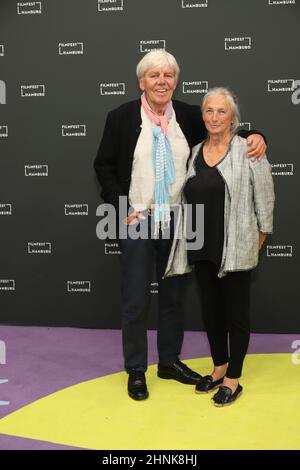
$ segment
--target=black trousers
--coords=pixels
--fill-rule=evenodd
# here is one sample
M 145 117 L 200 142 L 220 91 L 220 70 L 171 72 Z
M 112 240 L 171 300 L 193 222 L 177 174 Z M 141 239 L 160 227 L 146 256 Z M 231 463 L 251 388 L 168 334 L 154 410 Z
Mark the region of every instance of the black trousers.
M 122 273 L 122 330 L 124 361 L 126 371 L 135 370 L 146 371 L 148 351 L 147 340 L 147 305 L 150 298 L 150 285 L 155 264 L 158 287 L 158 310 L 157 345 L 160 365 L 169 365 L 176 361 L 181 351 L 184 333 L 184 311 L 183 307 L 186 284 L 186 276 L 180 276 L 162 279 L 167 263 L 173 238 L 173 221 L 172 219 L 171 228 L 165 236 L 170 238 L 162 238 L 162 233 L 158 239 L 153 239 L 153 235 L 146 239 L 139 238 L 135 239 L 128 238 L 123 240 L 119 240 L 121 251 Z
M 200 300 L 203 312 L 204 323 L 206 328 L 214 365 L 219 366 L 229 362 L 226 376 L 229 378 L 238 378 L 241 376 L 243 363 L 248 347 L 250 335 L 250 320 L 249 316 L 250 304 L 250 287 L 251 271 L 233 272 L 222 278 L 218 278 L 217 274 L 219 270 L 218 266 L 208 261 L 200 261 L 195 264 L 195 271 L 198 287 L 200 294 Z

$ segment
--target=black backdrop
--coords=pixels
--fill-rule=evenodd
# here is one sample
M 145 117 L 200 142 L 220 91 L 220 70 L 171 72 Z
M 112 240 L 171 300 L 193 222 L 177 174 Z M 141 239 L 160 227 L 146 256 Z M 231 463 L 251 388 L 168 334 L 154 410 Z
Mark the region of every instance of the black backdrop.
M 120 327 L 119 308 L 120 263 L 117 246 L 96 238 L 96 209 L 100 202 L 99 191 L 92 166 L 101 136 L 107 112 L 122 103 L 136 98 L 139 93 L 135 76 L 135 66 L 145 52 L 153 48 L 164 47 L 175 55 L 182 69 L 175 98 L 199 105 L 207 86 L 228 85 L 237 93 L 241 103 L 242 121 L 246 127 L 261 129 L 268 138 L 268 156 L 273 165 L 276 194 L 275 234 L 268 239 L 253 280 L 252 330 L 258 332 L 300 332 L 296 241 L 299 235 L 299 178 L 296 164 L 299 130 L 299 37 L 300 6 L 297 0 L 46 0 L 36 2 L 18 2 L 14 0 L 0 0 L 0 222 L 1 226 L 0 299 L 0 323 L 115 328 Z M 200 309 L 192 276 L 186 302 L 186 329 L 202 329 Z M 156 328 L 156 284 L 153 278 L 149 327 Z

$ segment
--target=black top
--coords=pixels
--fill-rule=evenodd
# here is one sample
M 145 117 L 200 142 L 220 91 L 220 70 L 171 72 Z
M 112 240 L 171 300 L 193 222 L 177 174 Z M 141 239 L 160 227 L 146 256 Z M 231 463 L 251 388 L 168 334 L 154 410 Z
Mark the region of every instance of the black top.
M 191 212 L 188 211 L 187 223 L 190 228 L 191 224 L 194 233 L 196 230 L 196 204 L 204 204 L 204 244 L 201 250 L 189 250 L 187 254 L 189 264 L 193 264 L 198 261 L 207 260 L 219 265 L 221 264 L 224 236 L 224 212 L 225 190 L 225 184 L 223 179 L 216 167 L 217 165 L 212 167 L 208 165 L 204 159 L 203 152 L 203 144 L 195 161 L 195 165 L 196 175 L 189 180 L 186 185 L 184 191 L 186 197 L 187 203 L 191 204 Z

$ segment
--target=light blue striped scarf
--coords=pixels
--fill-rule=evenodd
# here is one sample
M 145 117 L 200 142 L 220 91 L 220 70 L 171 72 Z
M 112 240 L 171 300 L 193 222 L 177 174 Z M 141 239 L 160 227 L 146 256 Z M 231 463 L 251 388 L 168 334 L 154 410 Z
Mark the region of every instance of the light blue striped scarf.
M 154 237 L 158 236 L 159 229 L 163 230 L 169 226 L 170 218 L 169 189 L 169 185 L 174 183 L 176 179 L 175 172 L 172 149 L 168 137 L 163 132 L 161 126 L 157 125 L 153 125 L 153 142 L 152 153 L 154 173 L 155 188 L 154 195 L 155 206 L 154 213 L 154 220 L 155 224 Z

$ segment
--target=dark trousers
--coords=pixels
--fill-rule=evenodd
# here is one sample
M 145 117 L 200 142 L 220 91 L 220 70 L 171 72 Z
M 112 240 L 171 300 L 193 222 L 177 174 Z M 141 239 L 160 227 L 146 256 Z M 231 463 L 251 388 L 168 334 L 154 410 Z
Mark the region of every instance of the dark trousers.
M 195 264 L 195 271 L 198 287 L 200 294 L 200 300 L 203 312 L 204 323 L 206 328 L 214 365 L 218 366 L 229 363 L 226 375 L 229 378 L 238 378 L 241 376 L 243 363 L 248 347 L 250 335 L 250 320 L 249 316 L 250 304 L 250 287 L 251 271 L 234 272 L 228 274 L 222 278 L 217 277 L 219 267 L 208 261 L 200 261 Z
M 148 351 L 147 340 L 147 319 L 146 310 L 150 295 L 150 285 L 152 278 L 154 265 L 155 265 L 158 285 L 158 310 L 157 343 L 160 364 L 169 365 L 177 360 L 181 350 L 184 332 L 184 316 L 183 307 L 186 282 L 186 276 L 180 276 L 162 279 L 167 264 L 173 237 L 173 228 L 168 239 L 163 239 L 160 233 L 160 238 L 136 239 L 127 238 L 119 241 L 121 251 L 122 273 L 122 316 L 123 350 L 125 362 L 125 368 L 128 372 L 133 369 L 146 372 Z

